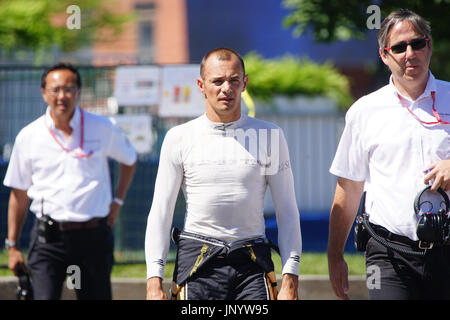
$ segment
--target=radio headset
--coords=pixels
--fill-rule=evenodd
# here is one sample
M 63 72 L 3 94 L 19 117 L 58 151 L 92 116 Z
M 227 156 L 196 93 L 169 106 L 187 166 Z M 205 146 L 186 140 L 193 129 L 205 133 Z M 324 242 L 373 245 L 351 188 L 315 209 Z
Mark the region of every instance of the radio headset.
M 424 249 L 420 248 L 420 249 L 416 251 L 405 249 L 405 248 L 388 241 L 384 238 L 376 234 L 369 222 L 369 215 L 366 211 L 365 207 L 366 201 L 366 191 L 364 191 L 361 197 L 358 212 L 355 223 L 355 248 L 359 251 L 365 252 L 368 239 L 371 237 L 376 241 L 387 248 L 388 248 L 403 254 L 415 256 L 424 256 L 428 248 Z M 422 190 L 417 197 L 420 198 L 423 194 L 425 190 Z M 447 212 L 449 207 L 447 205 Z M 424 189 L 430 189 L 428 187 Z

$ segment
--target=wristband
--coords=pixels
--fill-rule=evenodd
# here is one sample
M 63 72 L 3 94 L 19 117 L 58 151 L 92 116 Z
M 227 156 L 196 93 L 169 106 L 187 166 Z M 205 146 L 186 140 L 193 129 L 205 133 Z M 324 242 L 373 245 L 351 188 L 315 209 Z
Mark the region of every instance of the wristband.
M 14 241 L 9 241 L 6 237 L 5 242 L 5 249 L 7 250 L 12 247 L 16 247 L 16 242 Z
M 113 202 L 114 202 L 121 206 L 124 204 L 124 201 L 120 199 L 117 197 L 116 196 L 113 200 Z

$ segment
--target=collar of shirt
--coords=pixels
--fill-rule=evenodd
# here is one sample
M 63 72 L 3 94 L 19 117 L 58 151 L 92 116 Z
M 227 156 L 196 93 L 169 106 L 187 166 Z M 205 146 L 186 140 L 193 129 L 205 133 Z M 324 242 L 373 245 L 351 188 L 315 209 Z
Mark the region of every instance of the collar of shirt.
M 431 72 L 430 70 L 429 72 L 429 76 L 426 87 L 423 93 L 414 101 L 412 101 L 407 97 L 401 94 L 398 90 L 393 81 L 393 77 L 391 74 L 389 81 L 389 87 L 394 95 L 397 97 L 397 94 L 411 103 L 411 102 L 420 101 L 420 100 L 428 97 L 431 98 L 431 93 L 432 91 L 436 92 L 436 82 L 435 78 Z
M 81 116 L 79 108 L 79 106 L 76 106 L 75 111 L 71 119 L 69 124 L 72 129 L 76 129 L 80 124 L 80 120 Z M 46 111 L 45 116 L 45 120 L 50 129 L 54 130 L 56 129 L 55 126 L 54 122 L 50 114 L 50 108 L 48 105 Z
M 230 129 L 234 129 L 239 127 L 244 123 L 248 116 L 242 112 L 240 117 L 238 120 L 226 123 L 216 122 L 214 122 L 208 119 L 205 112 L 202 116 L 206 124 L 209 129 L 213 129 L 214 131 L 218 131 L 223 132 Z

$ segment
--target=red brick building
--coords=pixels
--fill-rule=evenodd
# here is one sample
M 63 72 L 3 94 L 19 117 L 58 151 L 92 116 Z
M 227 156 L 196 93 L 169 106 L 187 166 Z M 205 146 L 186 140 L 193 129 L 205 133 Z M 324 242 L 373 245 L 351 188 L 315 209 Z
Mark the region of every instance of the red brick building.
M 92 47 L 92 64 L 98 66 L 124 64 L 152 63 L 157 64 L 189 63 L 186 0 L 117 0 L 117 8 L 113 9 L 118 12 L 135 14 L 135 20 L 125 23 L 122 33 L 112 41 L 97 42 Z

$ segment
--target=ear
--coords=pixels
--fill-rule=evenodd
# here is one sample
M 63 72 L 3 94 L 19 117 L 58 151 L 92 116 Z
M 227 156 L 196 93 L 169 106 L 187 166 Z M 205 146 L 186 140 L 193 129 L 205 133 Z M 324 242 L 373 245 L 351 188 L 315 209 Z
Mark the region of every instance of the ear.
M 200 90 L 201 91 L 203 95 L 205 95 L 204 82 L 204 80 L 200 77 L 198 78 L 197 79 L 197 85 Z
M 75 97 L 77 102 L 79 102 L 79 101 L 81 97 L 81 89 L 80 87 L 77 91 L 76 96 L 77 97 Z
M 246 89 L 248 84 L 248 75 L 245 75 L 244 78 L 244 85 L 242 91 L 243 93 Z
M 44 101 L 48 104 L 46 91 L 45 90 L 44 88 L 41 88 L 41 93 Z
M 386 52 L 385 53 L 384 49 L 379 48 L 379 53 L 381 60 L 382 58 L 383 63 L 387 65 L 388 56 Z

